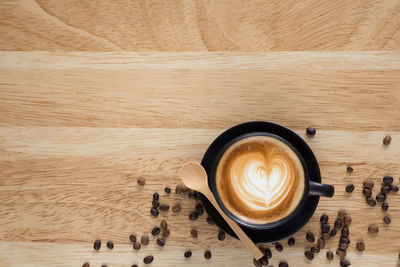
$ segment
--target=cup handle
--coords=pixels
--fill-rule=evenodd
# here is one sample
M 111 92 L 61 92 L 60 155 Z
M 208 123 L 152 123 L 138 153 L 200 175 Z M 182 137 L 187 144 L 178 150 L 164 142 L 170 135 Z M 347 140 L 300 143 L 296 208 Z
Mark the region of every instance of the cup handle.
M 331 198 L 334 194 L 334 188 L 332 185 L 317 183 L 319 182 L 309 181 L 309 191 L 308 195 L 311 196 L 322 196 Z

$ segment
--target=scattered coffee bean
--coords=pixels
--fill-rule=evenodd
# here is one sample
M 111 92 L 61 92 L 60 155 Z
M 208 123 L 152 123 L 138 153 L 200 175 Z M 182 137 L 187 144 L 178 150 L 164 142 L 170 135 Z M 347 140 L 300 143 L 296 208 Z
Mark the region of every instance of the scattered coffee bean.
M 192 221 L 194 221 L 198 219 L 198 214 L 194 211 L 189 214 L 189 219 Z
M 328 252 L 327 250 L 326 257 L 329 261 L 332 261 L 334 257 L 334 256 L 333 252 L 329 250 Z
M 162 237 L 164 238 L 168 238 L 170 234 L 170 230 L 169 229 L 166 229 L 162 230 Z
M 306 130 L 306 134 L 310 136 L 314 136 L 316 133 L 316 129 L 312 127 L 308 127 Z
M 346 252 L 345 250 L 338 249 L 336 250 L 336 254 L 340 259 L 341 257 L 341 259 L 345 257 L 347 253 Z
M 208 224 L 213 225 L 215 224 L 213 220 L 209 217 L 208 216 L 206 220 Z
M 204 213 L 204 209 L 202 205 L 199 203 L 195 206 L 195 209 L 196 213 L 200 216 Z
M 389 185 L 384 185 L 383 187 L 382 185 L 381 191 L 386 194 L 390 192 L 391 190 L 391 186 Z
M 371 197 L 367 197 L 367 201 L 368 205 L 372 206 L 376 206 L 376 200 Z
M 390 224 L 391 222 L 391 217 L 388 215 L 384 215 L 383 220 L 384 224 Z
M 159 212 L 157 208 L 153 207 L 150 209 L 150 211 L 151 215 L 155 217 L 157 217 L 159 214 Z
M 348 193 L 352 193 L 354 191 L 355 187 L 353 184 L 348 184 L 345 189 L 346 192 Z
M 387 175 L 385 176 L 384 176 L 382 180 L 385 185 L 389 185 L 393 183 L 394 180 L 392 176 Z
M 166 192 L 164 193 L 170 194 L 171 193 L 171 189 L 169 187 L 165 187 L 164 191 Z
M 328 232 L 324 233 L 326 232 L 322 233 L 321 235 L 324 240 L 325 241 L 329 240 L 330 236 L 330 234 Z
M 86 262 L 81 266 L 84 267 L 90 267 L 90 264 L 87 262 Z
M 161 204 L 159 208 L 161 212 L 162 211 L 165 212 L 169 210 L 169 205 L 167 204 Z
M 280 261 L 282 262 L 279 262 L 279 266 L 277 267 L 289 267 L 288 263 L 284 261 Z
M 279 243 L 277 243 L 275 244 L 275 248 L 278 252 L 282 252 L 283 250 L 283 246 Z
M 341 231 L 341 235 L 347 237 L 348 237 L 349 233 L 349 228 L 346 226 L 344 226 Z
M 389 145 L 391 141 L 391 136 L 388 135 L 384 137 L 383 142 L 384 145 Z
M 184 253 L 184 257 L 186 258 L 190 258 L 192 256 L 192 252 L 191 251 L 187 251 Z
M 135 243 L 137 239 L 135 235 L 130 235 L 129 238 L 130 241 L 134 243 L 134 241 Z
M 393 185 L 392 183 L 391 187 L 391 191 L 394 192 L 398 192 L 399 191 L 399 187 L 397 185 Z
M 158 200 L 153 200 L 152 202 L 152 206 L 155 208 L 159 208 L 160 204 Z
M 262 265 L 261 260 L 259 260 L 253 259 L 253 262 L 254 266 L 258 267 L 262 267 Z
M 294 246 L 295 244 L 295 238 L 294 237 L 290 237 L 288 240 L 288 246 Z
M 205 259 L 211 259 L 212 256 L 211 251 L 207 250 L 206 250 L 204 254 Z
M 159 246 L 164 246 L 165 244 L 165 239 L 161 238 L 157 238 L 157 240 L 156 241 Z
M 314 258 L 314 253 L 312 251 L 308 250 L 307 249 L 304 253 L 305 257 L 309 260 L 313 260 Z
M 156 236 L 160 233 L 161 229 L 158 227 L 154 227 L 151 232 L 152 235 L 155 236 Z
M 178 184 L 175 189 L 175 193 L 177 194 L 181 194 L 183 191 L 183 186 L 179 184 Z
M 321 231 L 324 233 L 328 233 L 330 230 L 330 225 L 328 224 L 322 224 L 321 227 Z
M 382 203 L 381 209 L 384 211 L 387 211 L 389 206 L 387 202 L 383 202 L 385 203 Z
M 368 228 L 368 232 L 372 234 L 375 234 L 379 232 L 379 227 L 376 225 L 370 225 Z
M 196 199 L 197 197 L 197 193 L 194 191 L 190 191 L 188 195 L 189 198 L 192 199 Z
M 270 259 L 272 257 L 272 253 L 270 249 L 269 248 L 265 248 L 267 249 L 264 249 L 264 256 L 268 259 Z
M 364 187 L 362 192 L 364 196 L 369 197 L 372 195 L 372 192 L 370 188 Z
M 108 266 L 104 264 L 102 265 L 100 266 L 102 267 L 106 267 Z
M 335 220 L 334 227 L 336 229 L 340 229 L 342 226 L 342 220 L 338 218 L 338 219 Z
M 218 240 L 223 241 L 225 238 L 225 232 L 221 231 L 219 231 L 218 236 Z
M 314 234 L 310 232 L 309 231 L 306 235 L 306 238 L 308 242 L 313 243 L 315 240 Z
M 343 243 L 339 243 L 338 249 L 339 248 L 341 250 L 342 250 L 346 251 L 348 248 L 349 244 Z
M 343 220 L 345 218 L 347 214 L 345 210 L 340 210 L 338 213 L 338 218 L 342 219 Z
M 180 204 L 175 204 L 172 209 L 173 212 L 176 213 L 180 212 L 181 211 L 181 207 Z
M 327 223 L 329 218 L 327 214 L 326 215 L 325 213 L 321 215 L 320 219 L 320 223 L 322 224 L 326 224 Z
M 154 257 L 150 255 L 151 256 L 146 256 L 143 260 L 143 261 L 145 264 L 149 264 L 153 262 L 154 258 Z
M 323 238 L 319 238 L 317 244 L 320 249 L 323 249 L 325 246 L 325 242 Z
M 384 202 L 386 199 L 386 195 L 382 193 L 378 194 L 376 197 L 376 201 L 379 202 Z
M 263 266 L 267 266 L 268 264 L 268 260 L 264 255 L 260 260 Z
M 133 265 L 130 266 L 132 267 L 138 267 L 138 265 L 137 264 L 133 264 Z
M 344 236 L 343 235 L 340 239 L 340 243 L 349 244 L 350 244 L 350 239 L 348 237 Z
M 346 267 L 350 265 L 351 265 L 350 262 L 344 259 L 341 259 L 340 264 L 341 267 Z
M 369 180 L 365 180 L 363 183 L 363 187 L 371 189 L 374 187 L 374 183 L 373 181 L 368 179 Z
M 140 250 L 141 248 L 141 244 L 138 242 L 134 242 L 133 245 L 133 249 L 136 250 Z
M 154 194 L 153 192 L 153 200 L 154 200 L 158 201 L 159 199 L 159 193 L 155 192 Z
M 143 235 L 141 238 L 141 244 L 144 245 L 148 245 L 149 243 L 149 237 L 147 235 Z
M 356 249 L 361 252 L 365 250 L 365 243 L 362 241 L 358 241 L 356 244 Z
M 114 246 L 113 242 L 109 241 L 106 243 L 106 244 L 109 249 L 113 249 L 114 247 Z
M 320 250 L 319 246 L 314 246 L 310 248 L 311 252 L 313 252 L 315 254 L 320 252 Z
M 197 238 L 198 237 L 198 233 L 196 229 L 192 229 L 190 233 L 193 238 Z
M 160 223 L 160 228 L 163 229 L 167 229 L 168 227 L 168 225 L 166 221 L 164 220 L 163 219 Z
M 350 166 L 349 165 L 346 169 L 346 170 L 348 173 L 352 173 L 353 172 L 353 168 Z
M 144 186 L 145 184 L 145 179 L 144 178 L 141 178 L 137 179 L 137 184 L 140 186 Z
M 336 236 L 336 232 L 337 233 L 336 229 L 332 229 L 330 232 L 330 236 L 332 237 Z
M 99 250 L 101 246 L 101 241 L 99 240 L 97 240 L 95 241 L 93 246 L 95 250 Z
M 344 225 L 348 227 L 348 225 L 349 227 L 352 221 L 351 217 L 350 216 L 346 216 L 344 220 Z

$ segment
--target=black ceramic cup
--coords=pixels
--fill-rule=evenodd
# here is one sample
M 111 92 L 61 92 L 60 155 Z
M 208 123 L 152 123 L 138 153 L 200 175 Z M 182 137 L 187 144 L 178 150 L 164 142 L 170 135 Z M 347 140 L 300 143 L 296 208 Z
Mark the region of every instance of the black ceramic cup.
M 227 130 L 216 139 L 210 146 L 203 158 L 202 164 L 205 168 L 208 175 L 209 186 L 222 210 L 233 220 L 238 223 L 241 227 L 250 231 L 265 231 L 272 233 L 276 230 L 284 229 L 291 225 L 296 226 L 286 232 L 290 233 L 299 230 L 311 217 L 315 210 L 319 196 L 330 197 L 334 196 L 334 187 L 330 185 L 322 184 L 318 164 L 311 150 L 303 139 L 295 133 L 287 128 L 273 123 L 267 122 L 257 121 L 241 124 L 233 127 Z M 286 217 L 276 221 L 264 224 L 253 224 L 238 218 L 227 209 L 222 202 L 218 194 L 215 181 L 215 174 L 220 159 L 226 150 L 235 143 L 243 139 L 252 136 L 268 136 L 277 139 L 289 146 L 298 157 L 302 165 L 304 172 L 305 186 L 301 200 L 293 212 Z M 285 236 L 277 234 L 273 239 L 261 242 L 267 242 L 283 238 Z M 215 212 L 205 203 L 206 208 L 211 214 Z M 224 230 L 225 222 L 222 222 L 221 226 Z M 214 217 L 219 219 L 219 215 Z M 204 198 L 203 202 L 207 202 Z

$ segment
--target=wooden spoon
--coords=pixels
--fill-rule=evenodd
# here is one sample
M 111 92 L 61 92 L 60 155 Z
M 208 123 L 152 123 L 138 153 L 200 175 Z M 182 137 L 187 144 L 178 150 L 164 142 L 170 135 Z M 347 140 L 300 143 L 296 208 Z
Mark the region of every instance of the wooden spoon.
M 203 166 L 195 162 L 188 162 L 184 164 L 180 171 L 180 177 L 182 181 L 187 187 L 197 191 L 201 193 L 208 198 L 208 199 L 228 224 L 238 237 L 251 253 L 253 257 L 258 260 L 264 255 L 257 247 L 254 243 L 239 226 L 236 222 L 235 222 L 223 212 L 219 205 L 216 201 L 213 194 L 209 188 L 207 174 L 204 169 Z

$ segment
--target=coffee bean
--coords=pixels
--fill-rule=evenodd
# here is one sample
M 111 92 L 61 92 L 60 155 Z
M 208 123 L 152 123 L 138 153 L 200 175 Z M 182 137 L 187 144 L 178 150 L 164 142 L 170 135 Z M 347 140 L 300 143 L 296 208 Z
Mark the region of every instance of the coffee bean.
M 361 252 L 365 250 L 365 243 L 362 241 L 358 241 L 356 244 L 356 249 Z
M 169 210 L 169 205 L 167 204 L 161 204 L 159 208 L 161 212 L 162 211 L 165 212 Z
M 211 251 L 207 250 L 206 250 L 204 254 L 205 259 L 211 259 L 212 256 Z
M 348 237 L 344 236 L 343 235 L 340 239 L 340 243 L 349 244 L 350 244 L 350 239 Z
M 200 216 L 204 213 L 204 209 L 202 205 L 200 203 L 196 205 L 195 208 L 196 213 Z
M 180 204 L 175 204 L 172 209 L 173 212 L 176 213 L 180 212 L 181 211 L 181 207 Z
M 341 235 L 347 237 L 348 237 L 349 233 L 349 228 L 346 226 L 344 226 L 341 231 Z
M 141 244 L 144 245 L 148 245 L 149 243 L 149 237 L 147 235 L 143 235 L 141 238 Z
M 348 225 L 349 227 L 352 221 L 351 217 L 350 216 L 346 216 L 344 220 L 344 225 L 348 227 Z
M 376 201 L 379 202 L 384 202 L 386 199 L 386 195 L 382 193 L 378 194 L 376 197 Z
M 342 219 L 343 220 L 345 218 L 347 214 L 345 210 L 340 210 L 338 213 L 338 218 Z
M 197 197 L 197 193 L 194 191 L 190 191 L 188 195 L 189 198 L 192 199 L 196 199 Z
M 389 206 L 387 202 L 382 203 L 382 206 L 381 207 L 383 211 L 387 211 Z
M 346 267 L 350 265 L 351 265 L 350 262 L 344 259 L 341 259 L 340 264 L 341 267 Z
M 171 193 L 171 189 L 169 187 L 165 187 L 164 191 L 166 192 L 164 193 L 170 194 Z
M 262 266 L 267 266 L 268 264 L 268 260 L 264 255 L 260 260 L 262 264 Z
M 386 194 L 390 192 L 391 190 L 391 186 L 389 185 L 384 185 L 383 187 L 382 185 L 381 191 Z
M 328 252 L 327 250 L 326 257 L 329 261 L 332 261 L 334 257 L 334 256 L 333 252 L 329 250 Z
M 135 235 L 130 235 L 129 238 L 130 241 L 134 243 L 134 241 L 135 243 L 137 239 Z
M 156 241 L 159 246 L 164 246 L 165 244 L 165 239 L 161 238 L 157 238 L 157 240 Z
M 168 227 L 168 225 L 166 221 L 164 220 L 163 219 L 160 223 L 160 228 L 163 229 L 167 229 Z
M 372 234 L 375 234 L 379 232 L 379 227 L 376 225 L 370 225 L 368 228 L 368 232 Z
M 102 267 L 106 267 L 108 266 L 104 264 L 102 265 L 100 266 Z
M 368 205 L 372 206 L 376 206 L 376 200 L 371 197 L 367 197 L 367 200 L 366 198 Z
M 353 168 L 350 166 L 349 165 L 346 169 L 346 170 L 348 173 L 352 173 L 353 172 Z
M 136 250 L 140 250 L 141 246 L 142 245 L 138 242 L 134 242 L 133 245 L 133 249 Z
M 325 242 L 323 238 L 319 238 L 317 244 L 320 249 L 323 249 L 325 246 Z
M 283 247 L 280 243 L 276 243 L 275 248 L 278 252 L 282 252 L 283 251 Z
M 324 233 L 328 233 L 330 230 L 330 225 L 328 224 L 322 224 L 321 227 L 321 231 Z
M 157 217 L 159 214 L 158 208 L 157 210 L 155 207 L 152 207 L 150 210 L 151 215 L 155 217 Z
M 159 193 L 155 192 L 154 194 L 153 192 L 153 200 L 154 200 L 158 201 L 159 199 Z
M 365 180 L 363 183 L 363 187 L 371 189 L 374 187 L 374 182 L 372 180 L 368 179 L 369 180 Z
M 208 216 L 206 220 L 208 224 L 213 225 L 215 224 L 213 220 L 209 217 Z
M 152 235 L 155 236 L 159 234 L 161 230 L 159 227 L 154 227 L 151 232 Z
M 316 129 L 312 127 L 308 127 L 306 130 L 306 134 L 310 136 L 314 136 L 316 133 Z
M 168 238 L 170 234 L 170 230 L 169 229 L 166 229 L 162 230 L 162 237 L 164 238 Z
M 144 178 L 141 178 L 137 179 L 137 184 L 140 186 L 144 186 L 145 184 L 145 179 Z
M 221 231 L 219 231 L 218 236 L 218 240 L 223 241 L 225 238 L 225 232 Z
M 326 224 L 327 223 L 329 218 L 327 214 L 326 215 L 325 213 L 321 215 L 320 219 L 320 223 L 322 224 Z
M 332 237 L 336 236 L 336 232 L 337 233 L 336 229 L 332 229 L 330 232 L 330 236 Z
M 196 229 L 192 229 L 190 232 L 190 233 L 193 238 L 197 238 L 198 237 L 198 233 Z
M 186 258 L 190 258 L 192 256 L 192 252 L 191 251 L 187 251 L 184 253 L 184 257 Z
M 113 249 L 114 247 L 114 246 L 113 242 L 109 241 L 106 243 L 106 244 L 109 249 Z
M 391 141 L 391 136 L 388 135 L 384 137 L 383 142 L 384 145 L 389 145 Z
M 336 254 L 340 259 L 341 257 L 341 259 L 345 257 L 347 253 L 346 252 L 345 250 L 338 249 L 336 250 Z
M 159 208 L 160 204 L 159 201 L 155 200 L 152 201 L 152 206 L 155 208 Z
M 324 240 L 325 241 L 329 240 L 330 236 L 330 234 L 326 232 L 325 234 L 325 232 L 321 234 L 321 235 Z
M 307 249 L 304 253 L 305 257 L 309 260 L 313 260 L 314 258 L 314 253 L 312 251 L 308 250 Z
M 391 187 L 391 191 L 394 192 L 398 192 L 399 191 L 399 187 L 397 185 L 393 185 L 392 183 Z
M 90 264 L 87 262 L 86 262 L 81 266 L 84 267 L 90 267 Z
M 198 219 L 198 214 L 194 211 L 189 214 L 189 219 L 192 221 L 194 221 Z
M 130 266 L 132 267 L 138 267 L 138 265 L 137 264 L 133 264 L 133 265 Z
M 343 243 L 339 243 L 338 249 L 339 248 L 341 250 L 342 250 L 346 251 L 348 248 L 349 244 Z
M 362 192 L 364 196 L 369 197 L 372 195 L 372 192 L 370 188 L 364 187 Z
M 289 267 L 288 263 L 284 261 L 280 261 L 282 262 L 279 262 L 279 266 L 277 267 Z
M 258 267 L 262 267 L 262 264 L 260 260 L 253 259 L 253 262 L 254 266 Z
M 272 257 L 272 253 L 270 249 L 268 248 L 266 248 L 264 252 L 264 256 L 268 259 L 270 259 Z
M 383 220 L 384 224 L 390 224 L 391 222 L 391 217 L 388 215 L 384 215 Z
M 290 237 L 288 240 L 288 246 L 294 246 L 295 244 L 295 238 L 294 237 Z
M 97 240 L 95 241 L 93 246 L 95 250 L 99 250 L 101 246 L 101 241 L 99 240 Z
M 143 261 L 145 264 L 149 264 L 153 262 L 154 258 L 154 257 L 150 255 L 151 256 L 146 256 L 143 260 Z
M 348 193 L 352 193 L 354 191 L 355 187 L 353 184 L 348 184 L 345 189 L 346 192 Z
M 315 240 L 314 234 L 310 232 L 309 231 L 306 235 L 306 238 L 308 242 L 313 243 Z
M 315 254 L 320 252 L 320 248 L 318 246 L 314 246 L 310 248 L 311 252 L 313 252 Z
M 176 194 L 181 194 L 183 191 L 183 186 L 179 184 L 179 185 L 176 186 L 175 191 Z

